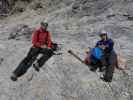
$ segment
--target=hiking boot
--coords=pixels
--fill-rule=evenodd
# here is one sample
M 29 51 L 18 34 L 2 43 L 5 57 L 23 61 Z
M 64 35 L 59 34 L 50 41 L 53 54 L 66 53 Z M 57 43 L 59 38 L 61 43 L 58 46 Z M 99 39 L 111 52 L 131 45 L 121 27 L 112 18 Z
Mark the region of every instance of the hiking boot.
M 34 65 L 33 63 L 33 67 L 38 73 L 40 70 L 39 65 L 40 64 L 36 63 Z
M 91 70 L 90 71 L 96 72 L 97 69 L 93 67 L 89 69 Z
M 17 81 L 17 76 L 14 74 L 12 74 L 10 78 L 12 81 Z
M 104 72 L 106 68 L 104 65 L 103 67 L 101 67 L 99 68 L 99 72 Z
M 100 79 L 106 82 L 112 82 L 112 80 L 105 79 L 103 75 L 101 78 L 100 76 Z

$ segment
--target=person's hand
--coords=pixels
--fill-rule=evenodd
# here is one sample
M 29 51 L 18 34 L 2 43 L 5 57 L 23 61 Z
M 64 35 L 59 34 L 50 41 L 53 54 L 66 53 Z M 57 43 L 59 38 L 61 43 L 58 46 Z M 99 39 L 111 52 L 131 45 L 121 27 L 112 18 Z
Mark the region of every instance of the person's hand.
M 110 45 L 105 45 L 106 48 L 110 47 L 108 46 Z
M 47 49 L 51 50 L 50 46 L 49 48 L 48 46 Z
M 85 64 L 85 61 L 81 61 L 81 62 Z
M 32 46 L 32 48 L 37 48 L 34 46 Z
M 105 50 L 106 46 L 104 45 L 101 45 L 98 47 L 102 49 Z
M 42 46 L 40 47 L 44 49 L 48 47 L 46 45 L 42 45 Z

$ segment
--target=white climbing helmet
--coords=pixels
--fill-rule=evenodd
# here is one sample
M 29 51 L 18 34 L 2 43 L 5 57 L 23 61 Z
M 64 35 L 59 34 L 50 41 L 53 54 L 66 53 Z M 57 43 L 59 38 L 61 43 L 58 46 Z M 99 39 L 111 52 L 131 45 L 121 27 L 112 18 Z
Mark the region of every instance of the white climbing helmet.
M 105 34 L 109 37 L 111 37 L 112 33 L 110 32 L 108 32 L 104 30 L 103 30 L 97 34 L 100 35 Z
M 104 30 L 102 30 L 99 34 L 99 35 L 106 34 L 108 35 L 108 32 Z

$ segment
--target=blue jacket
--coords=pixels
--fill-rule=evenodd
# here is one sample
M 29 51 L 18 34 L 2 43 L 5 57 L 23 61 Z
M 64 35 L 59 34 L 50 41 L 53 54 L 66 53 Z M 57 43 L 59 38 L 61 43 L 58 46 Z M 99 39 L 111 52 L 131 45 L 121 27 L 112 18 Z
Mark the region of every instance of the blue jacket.
M 114 47 L 113 49 L 114 46 L 114 43 L 112 39 L 107 39 L 106 41 L 102 40 L 101 40 L 96 43 L 96 47 L 97 47 L 101 45 L 105 45 L 106 46 L 105 53 L 111 53 L 109 52 L 113 51 Z

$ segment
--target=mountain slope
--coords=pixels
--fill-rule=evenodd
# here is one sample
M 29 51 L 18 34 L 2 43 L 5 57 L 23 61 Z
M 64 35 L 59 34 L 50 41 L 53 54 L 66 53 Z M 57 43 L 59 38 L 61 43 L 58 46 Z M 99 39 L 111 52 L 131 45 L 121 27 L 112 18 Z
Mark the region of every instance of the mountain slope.
M 133 75 L 132 71 L 133 59 L 132 52 L 133 54 L 132 36 L 133 29 L 132 16 L 132 7 L 133 3 L 132 0 L 101 0 L 103 1 L 95 0 L 43 0 L 30 0 L 28 4 L 27 1 L 23 0 L 23 1 L 18 0 L 13 4 L 14 12 L 12 15 L 0 21 L 0 73 L 0 100 L 133 100 L 133 89 L 132 82 Z M 122 71 L 116 70 L 114 74 L 113 82 L 109 84 L 104 82 L 99 79 L 99 72 L 95 73 L 91 72 L 88 67 L 82 64 L 77 60 L 67 53 L 67 50 L 71 49 L 75 51 L 81 58 L 84 58 L 84 48 L 88 47 L 92 47 L 96 44 L 94 43 L 99 39 L 96 33 L 103 29 L 112 32 L 112 36 L 115 41 L 115 49 L 118 53 L 120 49 L 124 56 L 127 60 L 127 68 L 124 74 Z M 49 22 L 49 30 L 52 34 L 53 40 L 61 44 L 63 55 L 54 55 L 42 68 L 39 73 L 35 72 L 32 66 L 25 75 L 18 80 L 18 82 L 12 82 L 10 79 L 11 72 L 15 69 L 20 62 L 26 55 L 31 45 L 31 40 L 30 42 L 32 32 L 33 32 L 37 26 L 38 28 L 41 21 L 45 21 Z M 25 9 L 21 12 L 16 11 L 14 10 L 19 8 Z

